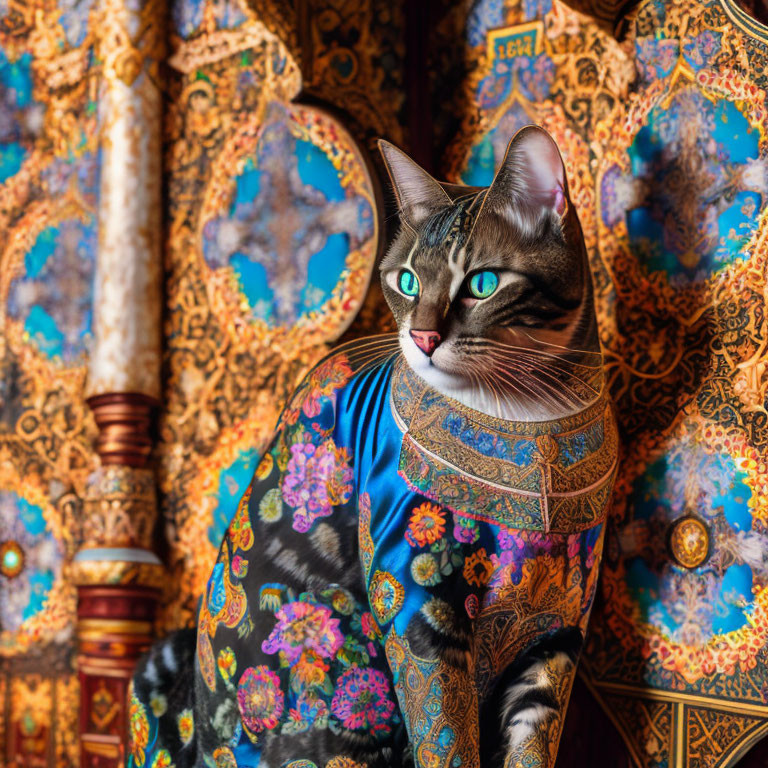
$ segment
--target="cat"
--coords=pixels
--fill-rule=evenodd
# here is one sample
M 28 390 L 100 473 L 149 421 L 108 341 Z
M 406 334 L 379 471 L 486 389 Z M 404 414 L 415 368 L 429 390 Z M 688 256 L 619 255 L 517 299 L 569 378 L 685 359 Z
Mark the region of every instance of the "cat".
M 130 707 L 131 765 L 297 768 L 552 766 L 594 592 L 616 459 L 616 426 L 602 383 L 602 366 L 585 245 L 557 146 L 543 129 L 530 125 L 515 135 L 490 188 L 440 184 L 393 145 L 380 143 L 399 210 L 400 228 L 380 266 L 383 290 L 399 331 L 337 348 L 306 377 L 290 400 L 226 534 L 201 604 L 197 629 L 181 631 L 154 646 L 134 674 Z

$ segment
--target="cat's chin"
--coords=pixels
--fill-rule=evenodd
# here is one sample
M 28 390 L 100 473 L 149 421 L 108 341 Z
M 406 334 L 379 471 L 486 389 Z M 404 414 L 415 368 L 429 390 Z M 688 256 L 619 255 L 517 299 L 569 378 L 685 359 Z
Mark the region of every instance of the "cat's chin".
M 443 395 L 458 401 L 469 408 L 490 416 L 510 421 L 530 422 L 551 420 L 575 412 L 579 408 L 552 408 L 536 399 L 509 395 L 501 400 L 494 394 L 479 386 L 472 378 L 455 372 L 455 363 L 449 351 L 438 348 L 431 358 L 424 354 L 411 339 L 400 335 L 400 345 L 405 359 L 411 369 L 428 385 Z
M 425 383 L 445 396 L 456 400 L 464 405 L 488 415 L 499 418 L 514 419 L 524 418 L 523 414 L 512 414 L 508 408 L 500 409 L 498 404 L 478 389 L 476 384 L 469 378 L 446 368 L 453 363 L 449 352 L 444 349 L 437 349 L 431 358 L 424 354 L 409 338 L 400 336 L 401 348 L 406 361 L 411 368 Z
M 446 361 L 441 360 L 445 353 L 440 349 L 436 350 L 431 358 L 424 354 L 411 339 L 400 336 L 400 345 L 406 361 L 413 371 L 423 379 L 431 386 L 447 396 L 455 396 L 453 393 L 471 388 L 471 382 L 468 378 L 447 369 Z M 441 363 L 445 366 L 441 368 Z

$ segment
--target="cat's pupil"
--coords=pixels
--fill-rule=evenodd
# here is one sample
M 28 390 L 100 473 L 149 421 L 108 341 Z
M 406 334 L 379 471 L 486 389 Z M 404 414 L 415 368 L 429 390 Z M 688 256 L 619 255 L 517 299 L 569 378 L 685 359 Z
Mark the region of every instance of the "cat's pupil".
M 415 274 L 409 270 L 402 270 L 399 277 L 399 282 L 400 290 L 407 296 L 416 296 L 419 291 L 419 281 Z
M 469 286 L 471 294 L 478 299 L 486 298 L 493 294 L 498 286 L 498 277 L 495 272 L 486 270 L 475 274 L 471 277 Z

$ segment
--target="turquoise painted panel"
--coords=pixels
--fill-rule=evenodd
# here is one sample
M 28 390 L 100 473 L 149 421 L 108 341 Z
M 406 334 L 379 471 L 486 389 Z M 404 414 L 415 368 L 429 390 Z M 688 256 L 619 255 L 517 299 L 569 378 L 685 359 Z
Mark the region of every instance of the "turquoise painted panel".
M 712 453 L 684 439 L 670 445 L 665 453 L 649 465 L 635 481 L 631 498 L 635 523 L 645 544 L 642 553 L 627 558 L 627 586 L 640 612 L 641 620 L 676 642 L 701 645 L 717 634 L 734 631 L 748 625 L 753 607 L 752 585 L 755 576 L 764 577 L 766 568 L 760 553 L 766 551 L 768 541 L 764 535 L 753 530 L 753 521 L 749 504 L 752 494 L 745 474 L 728 454 Z M 685 515 L 693 515 L 705 521 L 714 539 L 711 554 L 702 566 L 689 570 L 676 566 L 666 554 L 666 539 L 671 523 Z
M 260 455 L 255 451 L 248 451 L 240 451 L 236 460 L 229 467 L 222 470 L 219 477 L 219 484 L 216 496 L 217 504 L 212 514 L 212 523 L 208 529 L 208 539 L 214 547 L 218 547 L 223 539 L 228 526 L 236 511 L 239 502 L 249 485 Z
M 206 222 L 203 229 L 203 254 L 208 267 L 214 270 L 231 268 L 253 320 L 261 320 L 270 327 L 291 326 L 311 313 L 320 311 L 348 276 L 347 258 L 374 235 L 374 214 L 369 201 L 349 184 L 342 184 L 345 172 L 333 162 L 335 146 L 315 144 L 284 106 L 274 102 L 269 109 L 254 150 L 244 161 L 235 179 L 231 205 L 227 211 Z
M 70 365 L 84 362 L 91 336 L 93 287 L 97 242 L 96 218 L 90 215 L 86 220 L 68 219 L 42 230 L 25 256 L 22 273 L 11 283 L 8 300 L 8 315 L 21 323 L 30 341 L 48 358 Z
M 0 183 L 16 174 L 29 154 L 30 148 L 39 127 L 42 115 L 42 107 L 32 100 L 32 90 L 31 55 L 26 53 L 13 60 L 9 59 L 6 51 L 0 48 Z
M 664 271 L 674 285 L 706 279 L 745 254 L 745 247 L 757 225 L 757 215 L 763 203 L 763 173 L 749 173 L 750 163 L 756 172 L 764 164 L 759 158 L 758 131 L 752 127 L 734 102 L 723 100 L 714 103 L 693 87 L 677 93 L 666 109 L 659 105 L 653 109 L 629 149 L 631 170 L 624 182 L 632 205 L 626 216 L 630 242 L 634 252 L 649 271 Z
M 55 580 L 60 577 L 63 560 L 60 544 L 47 528 L 42 508 L 27 501 L 13 491 L 0 491 L 0 543 L 11 540 L 19 545 L 23 553 L 24 565 L 19 575 L 12 579 L 0 575 L 0 629 L 4 631 L 15 631 L 22 623 L 42 610 Z

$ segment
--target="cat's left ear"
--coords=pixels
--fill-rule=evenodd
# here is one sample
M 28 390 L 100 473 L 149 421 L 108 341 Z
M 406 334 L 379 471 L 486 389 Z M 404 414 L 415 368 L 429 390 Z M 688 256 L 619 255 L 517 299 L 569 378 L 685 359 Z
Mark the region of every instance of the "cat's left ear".
M 385 140 L 379 139 L 378 144 L 390 177 L 402 219 L 412 227 L 417 227 L 432 213 L 451 203 L 451 198 L 436 180 L 403 152 Z
M 494 207 L 512 204 L 529 203 L 551 209 L 562 218 L 568 210 L 568 190 L 564 164 L 556 143 L 546 130 L 532 124 L 519 130 L 508 145 L 505 155 L 488 193 L 488 203 Z

